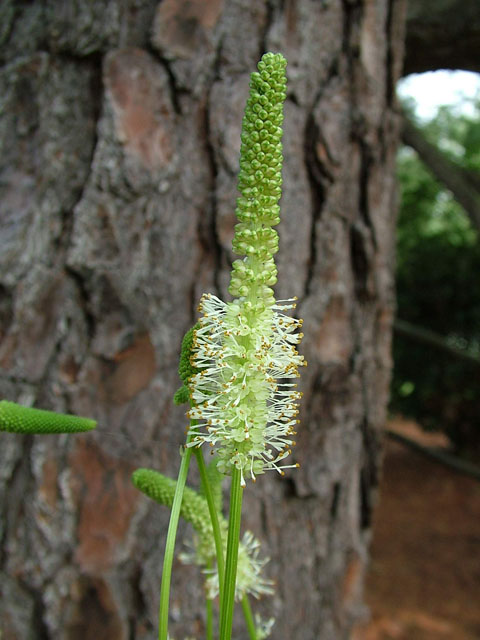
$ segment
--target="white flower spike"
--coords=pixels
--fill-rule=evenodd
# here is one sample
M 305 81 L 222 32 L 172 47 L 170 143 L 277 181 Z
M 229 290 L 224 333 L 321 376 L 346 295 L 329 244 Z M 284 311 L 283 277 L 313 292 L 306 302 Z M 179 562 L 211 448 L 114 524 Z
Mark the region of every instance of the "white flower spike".
M 303 321 L 285 315 L 284 310 L 295 308 L 295 298 L 276 302 L 270 285 L 275 284 L 277 272 L 273 257 L 278 249 L 278 235 L 272 227 L 280 221 L 278 203 L 281 193 L 282 148 L 281 143 L 286 62 L 282 55 L 269 53 L 264 55 L 258 66 L 259 72 L 252 74 L 250 96 L 247 102 L 243 124 L 239 182 L 240 197 L 237 202 L 237 216 L 240 222 L 236 226 L 232 249 L 244 259 L 234 261 L 229 290 L 236 298 L 228 304 L 211 294 L 204 294 L 198 309 L 203 314 L 194 333 L 191 364 L 198 372 L 191 376 L 188 382 L 192 407 L 187 415 L 195 422 L 190 428 L 191 441 L 188 446 L 200 446 L 206 442 L 213 447 L 219 459 L 218 467 L 221 472 L 229 474 L 234 466 L 241 472 L 241 484 L 245 487 L 245 476 L 255 477 L 266 470 L 274 469 L 283 475 L 283 469 L 298 466 L 281 464 L 291 452 L 296 431 L 299 394 L 294 378 L 299 377 L 298 368 L 307 364 L 295 349 L 303 335 L 297 332 Z

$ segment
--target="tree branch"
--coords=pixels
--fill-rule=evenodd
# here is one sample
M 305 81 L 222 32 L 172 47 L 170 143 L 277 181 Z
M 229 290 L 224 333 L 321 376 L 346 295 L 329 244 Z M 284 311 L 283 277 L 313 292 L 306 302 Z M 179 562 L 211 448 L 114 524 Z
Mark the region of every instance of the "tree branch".
M 446 451 L 429 447 L 425 447 L 416 441 L 401 434 L 395 431 L 387 430 L 386 433 L 389 438 L 411 448 L 417 452 L 445 465 L 462 474 L 467 475 L 480 481 L 480 467 L 470 462 L 452 454 Z
M 436 147 L 426 140 L 421 131 L 403 113 L 402 141 L 407 145 L 416 150 L 422 160 L 440 182 L 441 182 L 451 191 L 458 202 L 465 210 L 474 226 L 480 230 L 480 190 L 478 184 L 478 177 L 474 177 L 471 172 L 467 171 L 450 160 Z
M 469 362 L 480 366 L 480 358 L 468 352 L 448 344 L 444 337 L 434 332 L 412 324 L 406 321 L 397 318 L 394 322 L 394 333 L 428 345 L 441 350 L 459 359 L 467 360 Z

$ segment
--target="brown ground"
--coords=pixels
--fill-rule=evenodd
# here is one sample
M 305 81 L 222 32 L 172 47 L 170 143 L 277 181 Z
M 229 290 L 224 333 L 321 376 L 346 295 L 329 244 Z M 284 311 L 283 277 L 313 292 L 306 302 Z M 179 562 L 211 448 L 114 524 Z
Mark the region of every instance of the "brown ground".
M 371 566 L 367 581 L 367 599 L 373 619 L 359 636 L 364 640 L 480 640 L 480 482 L 457 473 L 399 444 L 389 441 L 387 445 L 380 499 L 375 521 Z M 428 446 L 446 446 L 441 436 L 429 436 L 422 433 L 411 423 L 396 421 L 388 427 L 396 429 L 406 435 L 420 439 Z

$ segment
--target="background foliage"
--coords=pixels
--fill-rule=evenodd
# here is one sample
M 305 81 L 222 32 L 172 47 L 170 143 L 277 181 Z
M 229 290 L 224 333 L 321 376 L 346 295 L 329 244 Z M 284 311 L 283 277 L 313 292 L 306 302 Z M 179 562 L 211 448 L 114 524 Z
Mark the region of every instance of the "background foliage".
M 401 189 L 401 205 L 398 225 L 397 248 L 397 273 L 398 317 L 444 336 L 447 344 L 480 356 L 480 247 L 477 230 L 473 228 L 467 216 L 448 191 L 434 179 L 413 150 L 404 146 L 399 152 L 398 173 Z M 445 430 L 458 450 L 468 457 L 480 457 L 480 396 L 479 391 L 480 367 L 430 346 L 396 335 L 394 342 L 394 372 L 391 407 L 393 411 L 414 417 L 426 428 Z M 480 179 L 480 96 L 473 103 L 472 114 L 459 113 L 453 108 L 441 107 L 434 119 L 421 127 L 425 136 L 458 165 L 470 170 L 475 179 Z

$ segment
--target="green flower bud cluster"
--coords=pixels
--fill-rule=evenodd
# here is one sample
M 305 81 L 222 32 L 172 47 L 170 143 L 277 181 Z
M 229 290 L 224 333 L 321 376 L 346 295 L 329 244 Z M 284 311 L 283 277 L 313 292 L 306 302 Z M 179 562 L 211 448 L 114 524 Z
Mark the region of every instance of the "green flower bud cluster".
M 193 554 L 183 554 L 183 559 L 187 558 L 189 562 L 204 566 L 210 566 L 214 564 L 216 556 L 212 527 L 206 498 L 201 495 L 191 488 L 185 486 L 180 512 L 180 516 L 193 527 L 197 535 L 195 539 L 195 548 Z M 156 502 L 170 508 L 172 508 L 177 482 L 152 469 L 140 468 L 131 475 L 134 486 Z M 220 516 L 219 520 L 223 537 L 226 537 L 227 525 L 225 519 Z
M 151 469 L 141 468 L 135 471 L 132 475 L 132 481 L 135 487 L 152 499 L 158 503 L 171 508 L 176 490 L 176 481 L 157 472 Z M 200 536 L 212 536 L 212 530 L 207 502 L 205 498 L 199 495 L 191 488 L 185 487 L 180 513 L 184 520 L 190 523 Z
M 282 144 L 283 103 L 286 96 L 285 58 L 280 54 L 266 53 L 258 64 L 258 72 L 251 73 L 250 94 L 247 102 L 243 121 L 240 166 L 238 184 L 241 195 L 237 201 L 236 215 L 240 222 L 236 226 L 232 246 L 235 254 L 247 256 L 234 262 L 229 290 L 232 295 L 246 298 L 252 302 L 262 300 L 267 307 L 275 304 L 271 287 L 277 282 L 277 270 L 272 256 L 278 251 L 278 234 L 272 227 L 280 222 L 278 202 L 281 196 Z
M 186 332 L 182 341 L 178 370 L 179 376 L 184 384 L 174 393 L 174 403 L 177 405 L 183 404 L 189 401 L 190 397 L 190 391 L 188 385 L 188 379 L 199 371 L 191 362 L 192 348 L 194 337 L 194 331 L 199 327 L 198 323 Z
M 206 499 L 201 495 L 189 487 L 185 487 L 181 507 L 180 514 L 186 521 L 192 525 L 197 535 L 192 552 L 181 553 L 180 560 L 205 567 L 211 567 L 215 562 L 216 556 L 213 532 Z M 247 530 L 239 547 L 238 568 L 235 598 L 238 602 L 248 592 L 256 597 L 272 594 L 272 582 L 261 575 L 262 570 L 268 559 L 259 559 L 260 542 Z M 174 498 L 177 482 L 151 469 L 140 468 L 131 475 L 134 486 L 156 502 L 171 508 Z M 217 570 L 206 569 L 206 588 L 209 598 L 217 597 L 219 581 Z M 211 463 L 208 468 L 210 478 L 214 480 L 213 487 L 220 487 L 221 474 L 215 471 L 217 464 Z M 223 515 L 219 513 L 219 523 L 225 549 L 226 544 L 228 524 Z
M 65 433 L 83 432 L 91 430 L 97 426 L 94 420 L 72 415 L 67 415 L 23 406 L 2 399 L 0 402 L 0 431 L 28 434 Z

